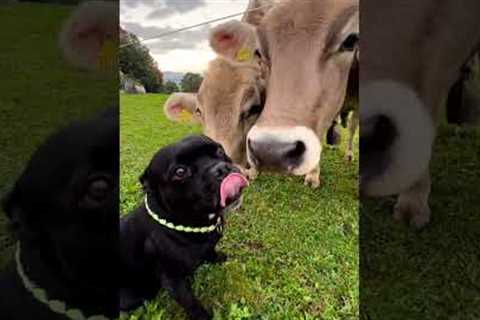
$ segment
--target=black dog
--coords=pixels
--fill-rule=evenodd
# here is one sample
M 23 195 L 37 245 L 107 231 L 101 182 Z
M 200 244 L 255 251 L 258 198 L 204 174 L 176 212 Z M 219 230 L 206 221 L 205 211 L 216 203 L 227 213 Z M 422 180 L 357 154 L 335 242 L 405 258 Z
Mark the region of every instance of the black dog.
M 200 265 L 206 262 L 219 263 L 226 260 L 226 255 L 215 252 L 215 246 L 222 236 L 224 212 L 240 204 L 242 190 L 247 186 L 248 182 L 234 166 L 220 145 L 203 136 L 192 136 L 163 149 L 156 154 L 140 179 L 146 193 L 145 202 L 131 214 L 121 220 L 120 242 L 122 265 L 123 266 L 120 305 L 122 311 L 130 310 L 140 305 L 146 300 L 155 297 L 160 288 L 164 288 L 186 311 L 192 319 L 210 319 L 211 316 L 194 296 L 188 279 Z
M 0 319 L 64 319 L 82 313 L 85 318 L 96 315 L 113 318 L 118 316 L 118 220 L 118 174 L 119 168 L 118 109 L 111 109 L 100 116 L 88 121 L 75 123 L 53 135 L 36 151 L 4 203 L 4 209 L 10 220 L 18 241 L 15 259 L 0 276 Z

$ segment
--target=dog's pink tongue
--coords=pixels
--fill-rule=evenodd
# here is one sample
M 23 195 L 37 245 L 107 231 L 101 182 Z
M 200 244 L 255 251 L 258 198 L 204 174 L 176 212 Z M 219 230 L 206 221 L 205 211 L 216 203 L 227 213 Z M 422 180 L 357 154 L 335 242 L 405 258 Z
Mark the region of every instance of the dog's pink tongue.
M 242 175 L 238 173 L 231 173 L 222 181 L 220 189 L 221 205 L 222 207 L 226 207 L 228 205 L 228 201 L 235 199 L 239 197 L 243 189 L 248 186 L 248 180 Z

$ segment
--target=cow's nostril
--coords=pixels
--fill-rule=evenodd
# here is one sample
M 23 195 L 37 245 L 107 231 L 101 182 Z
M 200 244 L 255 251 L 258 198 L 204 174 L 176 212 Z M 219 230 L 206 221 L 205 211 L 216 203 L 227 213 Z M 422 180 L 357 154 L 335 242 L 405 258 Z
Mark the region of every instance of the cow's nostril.
M 395 126 L 391 120 L 387 116 L 379 115 L 369 121 L 370 123 L 366 127 L 365 134 L 362 134 L 360 141 L 360 151 L 363 153 L 379 152 L 383 152 L 387 150 L 392 144 L 397 134 Z
M 360 175 L 366 180 L 373 176 L 380 175 L 386 169 L 391 157 L 391 149 L 398 135 L 396 126 L 388 116 L 380 115 L 366 121 L 363 124 L 360 140 L 360 151 L 361 155 L 360 160 Z
M 306 150 L 306 147 L 304 142 L 300 141 L 295 141 L 297 142 L 293 143 L 291 149 L 287 151 L 285 155 L 287 157 L 285 158 L 297 160 L 301 157 L 302 157 Z

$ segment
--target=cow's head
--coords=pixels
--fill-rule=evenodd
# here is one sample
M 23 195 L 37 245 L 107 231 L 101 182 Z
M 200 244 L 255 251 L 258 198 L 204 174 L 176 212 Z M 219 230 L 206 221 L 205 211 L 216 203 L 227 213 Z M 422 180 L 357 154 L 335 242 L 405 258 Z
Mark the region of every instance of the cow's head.
M 320 141 L 328 127 L 343 105 L 350 69 L 358 48 L 359 32 L 359 24 L 358 1 L 350 0 L 305 0 L 281 3 L 270 11 L 265 17 L 257 32 L 262 57 L 269 67 L 269 75 L 265 108 L 254 127 L 249 131 L 247 151 L 249 162 L 259 166 L 274 168 L 297 175 L 304 175 L 315 169 L 320 160 L 321 146 Z M 239 26 L 237 32 L 241 33 L 247 31 L 246 26 Z
M 462 67 L 480 45 L 480 32 L 478 16 L 480 9 L 480 1 L 464 1 L 460 7 L 456 1 L 431 1 L 416 1 L 407 6 L 401 1 L 366 1 L 362 3 L 362 33 L 364 31 L 362 59 L 362 71 L 360 75 L 360 190 L 364 196 L 400 195 L 397 213 L 424 213 L 428 211 L 427 203 L 430 186 L 428 171 L 436 134 L 436 127 L 443 114 L 450 87 L 459 79 Z M 408 24 L 396 23 L 403 20 L 408 17 Z M 458 101 L 453 106 L 458 110 Z M 455 24 L 455 28 L 446 27 Z M 442 12 L 440 19 L 437 12 Z M 393 23 L 384 24 L 385 20 Z M 424 32 L 427 25 L 429 32 Z
M 165 105 L 165 112 L 170 119 L 177 121 L 192 119 L 201 123 L 205 134 L 222 145 L 228 154 L 236 164 L 246 166 L 246 135 L 254 124 L 263 109 L 265 85 L 257 49 L 257 43 L 253 27 L 247 24 L 243 32 L 237 33 L 239 21 L 233 21 L 218 26 L 212 30 L 210 37 L 210 45 L 219 57 L 210 62 L 198 94 L 181 93 L 172 95 Z

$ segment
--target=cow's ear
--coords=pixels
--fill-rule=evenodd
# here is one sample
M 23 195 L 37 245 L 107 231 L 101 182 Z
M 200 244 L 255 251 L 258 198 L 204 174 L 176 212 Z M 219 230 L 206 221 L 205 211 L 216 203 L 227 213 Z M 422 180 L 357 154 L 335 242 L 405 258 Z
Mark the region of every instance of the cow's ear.
M 245 22 L 255 26 L 259 26 L 261 22 L 268 11 L 272 9 L 275 4 L 275 0 L 250 0 L 247 10 L 242 18 L 242 22 Z
M 75 66 L 86 69 L 97 69 L 104 68 L 114 69 L 116 62 L 118 43 L 118 31 L 119 27 L 118 16 L 118 4 L 111 1 L 85 1 L 76 8 L 64 25 L 59 37 L 59 43 L 62 50 L 67 61 Z
M 251 62 L 255 57 L 255 51 L 258 47 L 256 32 L 254 27 L 246 23 L 234 20 L 226 23 L 221 24 L 212 29 L 210 36 L 210 46 L 217 54 L 231 61 L 243 63 Z
M 196 115 L 196 94 L 192 93 L 173 93 L 166 102 L 164 106 L 164 110 L 165 114 L 170 120 L 178 122 L 187 122 L 198 121 L 198 115 Z

